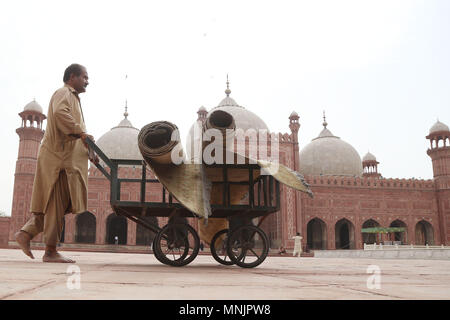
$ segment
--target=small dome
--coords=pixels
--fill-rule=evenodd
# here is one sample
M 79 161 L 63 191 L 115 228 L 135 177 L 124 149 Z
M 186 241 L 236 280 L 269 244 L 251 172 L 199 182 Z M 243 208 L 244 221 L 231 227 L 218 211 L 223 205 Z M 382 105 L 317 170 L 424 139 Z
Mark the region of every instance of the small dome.
M 299 157 L 300 167 L 300 173 L 307 175 L 338 175 L 361 176 L 363 171 L 361 159 L 357 151 L 348 143 L 333 135 L 329 129 L 327 129 L 324 122 L 324 128 L 317 138 L 314 139 L 300 151 Z
M 298 112 L 293 111 L 290 116 L 289 118 L 299 117 L 297 113 Z
M 450 131 L 448 126 L 438 120 L 430 129 L 429 132 L 430 134 L 435 132 L 444 131 Z
M 366 161 L 377 161 L 375 156 L 369 152 L 363 157 L 363 162 Z
M 203 106 L 201 106 L 198 111 L 199 112 L 206 112 L 207 111 L 205 107 Z
M 24 107 L 24 111 L 33 111 L 38 112 L 42 114 L 43 112 L 43 108 L 34 100 L 33 100 Z
M 139 129 L 135 128 L 127 118 L 128 114 L 126 111 L 125 118 L 115 127 L 101 136 L 96 142 L 99 148 L 111 159 L 143 160 L 138 147 L 138 139 Z

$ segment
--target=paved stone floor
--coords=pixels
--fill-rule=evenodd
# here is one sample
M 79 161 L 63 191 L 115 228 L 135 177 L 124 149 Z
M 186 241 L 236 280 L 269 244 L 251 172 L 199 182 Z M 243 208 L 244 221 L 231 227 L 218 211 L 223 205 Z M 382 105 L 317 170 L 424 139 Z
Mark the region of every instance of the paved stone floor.
M 304 299 L 450 299 L 450 261 L 422 260 L 390 260 L 334 258 L 312 258 L 268 257 L 258 268 L 244 269 L 234 266 L 221 266 L 211 256 L 205 255 L 198 256 L 190 265 L 179 268 L 165 266 L 158 262 L 152 254 L 143 254 L 76 252 L 63 251 L 64 254 L 75 259 L 80 272 L 80 289 L 69 289 L 68 284 L 74 286 L 76 274 L 67 273 L 69 267 L 74 265 L 41 263 L 43 251 L 35 250 L 35 260 L 28 259 L 19 249 L 0 249 L 0 299 L 169 299 L 202 300 L 217 299 L 221 300 L 238 299 L 257 300 Z M 376 281 L 372 281 L 376 272 L 366 273 L 370 265 L 378 266 L 380 273 L 380 288 L 376 289 Z

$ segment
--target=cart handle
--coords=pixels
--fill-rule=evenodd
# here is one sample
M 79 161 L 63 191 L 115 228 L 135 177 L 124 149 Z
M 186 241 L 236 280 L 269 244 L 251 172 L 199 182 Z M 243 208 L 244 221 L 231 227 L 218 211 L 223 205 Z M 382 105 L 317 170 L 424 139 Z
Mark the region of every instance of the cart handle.
M 112 170 L 117 170 L 117 165 L 113 163 L 93 141 L 88 137 L 87 136 L 84 140 L 84 141 L 88 146 L 90 150 L 89 151 L 93 150 L 108 167 Z M 111 181 L 111 175 L 101 166 L 99 162 L 98 163 L 94 163 L 97 168 L 104 174 L 107 179 Z

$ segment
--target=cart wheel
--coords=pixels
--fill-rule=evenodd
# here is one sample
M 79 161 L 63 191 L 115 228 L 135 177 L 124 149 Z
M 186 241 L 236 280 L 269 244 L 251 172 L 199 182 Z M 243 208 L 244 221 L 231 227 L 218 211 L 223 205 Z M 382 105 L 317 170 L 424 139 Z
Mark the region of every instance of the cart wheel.
M 162 263 L 173 266 L 183 266 L 188 264 L 194 260 L 199 251 L 200 241 L 197 233 L 190 225 L 181 223 L 169 223 L 155 236 L 154 249 L 155 255 Z
M 165 263 L 160 257 L 159 253 L 158 252 L 160 251 L 155 250 L 155 245 L 156 235 L 155 238 L 153 240 L 152 249 L 155 257 L 159 262 L 164 263 Z
M 262 263 L 268 255 L 269 247 L 269 242 L 263 230 L 253 225 L 247 225 L 236 228 L 228 238 L 227 247 L 228 256 L 229 256 L 231 260 L 239 266 L 245 268 L 250 268 L 255 267 Z
M 215 234 L 211 241 L 210 249 L 213 257 L 216 261 L 224 265 L 232 265 L 234 264 L 233 260 L 232 262 L 228 256 L 228 255 L 226 247 L 227 241 L 228 229 L 223 229 Z

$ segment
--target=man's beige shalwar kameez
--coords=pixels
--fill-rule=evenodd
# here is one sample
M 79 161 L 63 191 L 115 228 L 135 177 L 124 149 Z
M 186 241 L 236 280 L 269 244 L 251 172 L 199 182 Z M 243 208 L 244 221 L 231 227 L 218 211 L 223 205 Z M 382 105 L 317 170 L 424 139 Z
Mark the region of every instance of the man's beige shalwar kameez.
M 54 246 L 59 242 L 63 226 L 64 214 L 70 212 L 75 213 L 81 213 L 87 210 L 88 150 L 77 136 L 86 130 L 78 94 L 72 87 L 65 85 L 54 93 L 50 101 L 47 118 L 47 125 L 43 140 L 38 153 L 37 167 L 32 194 L 31 209 L 32 215 L 30 219 L 21 230 L 27 232 L 33 237 L 43 231 L 44 241 L 47 245 Z

